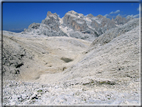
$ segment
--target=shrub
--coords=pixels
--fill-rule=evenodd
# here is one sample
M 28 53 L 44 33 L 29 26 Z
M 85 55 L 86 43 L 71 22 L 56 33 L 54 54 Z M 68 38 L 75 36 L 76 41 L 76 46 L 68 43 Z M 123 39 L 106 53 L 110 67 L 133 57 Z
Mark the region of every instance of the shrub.
M 63 57 L 60 59 L 67 63 L 73 61 L 72 59 Z

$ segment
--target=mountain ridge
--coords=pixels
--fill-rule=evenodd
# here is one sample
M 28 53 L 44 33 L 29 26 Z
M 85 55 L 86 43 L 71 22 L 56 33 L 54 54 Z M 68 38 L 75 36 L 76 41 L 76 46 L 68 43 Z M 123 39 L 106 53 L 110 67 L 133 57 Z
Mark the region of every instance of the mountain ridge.
M 114 19 L 110 20 L 112 19 L 106 18 L 107 17 L 101 15 L 95 16 L 94 16 L 91 14 L 89 14 L 85 16 L 83 14 L 75 12 L 74 10 L 70 10 L 72 11 L 68 11 L 61 19 L 56 13 L 51 13 L 51 11 L 48 11 L 46 17 L 40 24 L 38 23 L 33 23 L 30 25 L 29 25 L 28 29 L 25 29 L 22 33 L 26 34 L 27 33 L 40 35 L 42 34 L 48 36 L 66 36 L 78 38 L 91 41 L 97 37 L 101 35 L 106 32 L 106 31 L 110 29 L 126 23 L 130 20 L 120 16 L 118 16 Z

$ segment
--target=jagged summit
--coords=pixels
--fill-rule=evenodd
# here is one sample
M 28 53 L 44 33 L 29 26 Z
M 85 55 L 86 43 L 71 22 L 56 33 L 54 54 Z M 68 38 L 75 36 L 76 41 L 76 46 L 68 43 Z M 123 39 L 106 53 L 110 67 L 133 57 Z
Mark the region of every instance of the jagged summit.
M 47 14 L 46 19 L 49 19 L 53 17 L 55 19 L 59 21 L 59 18 L 57 14 L 55 13 L 51 13 L 51 11 L 48 11 Z
M 69 11 L 66 13 L 78 14 L 78 13 L 73 10 Z
M 52 15 L 51 11 L 48 11 L 47 13 L 47 17 L 48 16 Z
M 53 15 L 58 16 L 57 13 L 51 13 L 51 11 L 48 11 L 47 14 L 47 16 L 49 16 Z
M 96 16 L 99 18 L 106 18 L 104 16 L 100 15 Z
M 113 20 L 119 25 L 121 24 L 122 25 L 128 22 L 129 20 L 124 18 L 124 17 L 117 15 L 119 16 L 115 16 L 117 17 Z
M 94 15 L 90 14 L 88 14 L 87 17 L 94 17 Z

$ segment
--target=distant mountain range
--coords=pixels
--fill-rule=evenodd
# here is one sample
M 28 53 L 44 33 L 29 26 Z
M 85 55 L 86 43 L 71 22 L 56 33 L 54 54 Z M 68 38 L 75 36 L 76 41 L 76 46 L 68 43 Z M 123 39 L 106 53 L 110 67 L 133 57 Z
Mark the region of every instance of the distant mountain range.
M 72 10 L 72 11 L 67 12 L 63 18 L 60 18 L 56 13 L 52 13 L 49 11 L 48 10 L 47 15 L 45 19 L 40 23 L 33 23 L 30 25 L 29 25 L 28 29 L 24 29 L 23 34 L 28 34 L 26 33 L 33 35 L 39 35 L 56 36 L 66 36 L 71 37 L 78 38 L 86 40 L 92 41 L 97 37 L 103 34 L 107 31 L 113 28 L 123 25 L 132 19 L 133 18 L 125 18 L 121 16 L 117 16 L 115 19 L 111 19 L 107 18 L 106 17 L 101 15 L 95 16 L 94 16 L 91 14 L 89 14 L 86 16 L 80 13 L 78 13 Z
M 24 31 L 24 29 L 8 29 L 4 31 L 16 32 L 14 33 L 19 33 Z

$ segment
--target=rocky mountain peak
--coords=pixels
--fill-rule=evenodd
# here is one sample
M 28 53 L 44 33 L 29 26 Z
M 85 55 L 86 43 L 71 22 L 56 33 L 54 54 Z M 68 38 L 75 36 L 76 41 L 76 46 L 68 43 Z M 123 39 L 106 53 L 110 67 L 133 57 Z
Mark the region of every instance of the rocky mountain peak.
M 78 17 L 80 15 L 78 13 L 73 10 L 69 11 L 64 15 L 67 16 L 67 15 L 73 17 Z
M 115 19 L 118 19 L 123 17 L 119 15 L 117 15 Z
M 106 18 L 104 16 L 100 15 L 96 16 L 99 18 Z
M 112 20 L 113 21 L 114 21 L 113 17 Z
M 122 24 L 124 24 L 130 20 L 127 20 L 127 19 L 123 17 L 118 15 L 119 16 L 115 16 L 117 17 L 113 20 L 119 25 Z
M 94 15 L 90 14 L 88 14 L 87 17 L 94 17 Z
M 75 14 L 79 14 L 73 10 L 70 11 L 66 13 L 68 13 Z
M 128 20 L 130 20 L 135 19 L 129 15 L 125 18 Z
M 48 10 L 46 19 L 54 18 L 54 19 L 58 20 L 59 18 L 57 14 L 55 13 L 51 13 L 51 11 L 49 11 Z
M 48 16 L 52 15 L 51 11 L 48 11 L 47 13 L 47 17 Z

